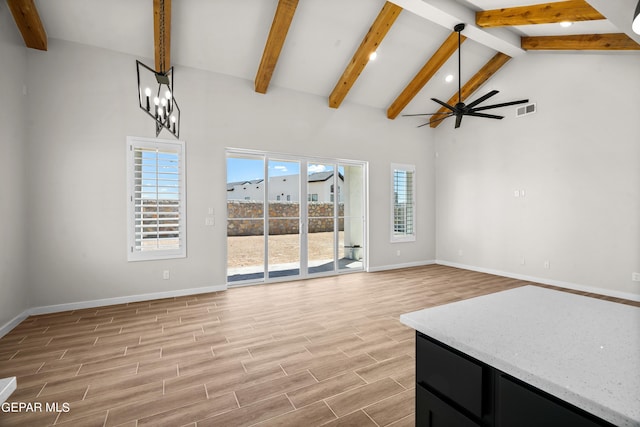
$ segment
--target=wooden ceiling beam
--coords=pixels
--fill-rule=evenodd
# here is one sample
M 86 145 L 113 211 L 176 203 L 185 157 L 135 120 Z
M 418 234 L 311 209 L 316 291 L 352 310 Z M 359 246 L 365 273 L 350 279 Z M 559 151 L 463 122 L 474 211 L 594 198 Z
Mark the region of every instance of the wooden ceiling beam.
M 464 102 L 469 97 L 483 84 L 501 68 L 505 64 L 512 58 L 505 54 L 499 52 L 484 65 L 460 90 L 461 98 L 458 100 L 458 93 L 454 94 L 447 102 L 450 105 L 454 105 L 459 102 Z M 430 120 L 430 127 L 434 128 L 444 121 L 436 118 Z M 441 107 L 438 111 L 438 113 L 443 113 L 451 111 L 442 107 Z
M 605 17 L 583 0 L 572 0 L 565 1 L 499 9 L 476 12 L 476 25 L 483 28 L 507 26 L 556 23 L 567 21 L 571 22 L 597 20 L 605 19 Z
M 30 48 L 46 51 L 48 47 L 48 39 L 43 25 L 40 19 L 34 0 L 7 0 L 7 4 L 13 16 L 15 22 L 18 28 L 21 33 L 26 46 Z
M 268 37 L 265 46 L 260 64 L 254 81 L 255 91 L 259 93 L 266 93 L 284 43 L 299 0 L 279 0 Z
M 154 30 L 154 38 L 155 70 L 159 72 L 167 72 L 171 66 L 170 56 L 171 46 L 171 0 L 153 0 Z
M 458 33 L 453 31 L 438 49 L 425 64 L 412 80 L 390 106 L 387 111 L 387 117 L 394 120 L 398 115 L 420 91 L 458 48 Z M 461 35 L 461 43 L 465 41 L 466 37 Z
M 526 50 L 640 50 L 640 45 L 623 33 L 611 33 L 609 34 L 590 34 L 576 35 L 554 36 L 521 37 L 521 47 Z
M 347 66 L 329 97 L 329 106 L 332 108 L 338 108 L 361 73 L 369 61 L 369 55 L 374 52 L 382 41 L 402 10 L 402 8 L 388 1 L 384 5 Z

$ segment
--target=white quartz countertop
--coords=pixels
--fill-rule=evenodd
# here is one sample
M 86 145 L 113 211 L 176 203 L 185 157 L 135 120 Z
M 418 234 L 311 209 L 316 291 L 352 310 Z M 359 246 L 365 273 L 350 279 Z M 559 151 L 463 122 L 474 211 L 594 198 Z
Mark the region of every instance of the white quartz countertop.
M 0 404 L 5 402 L 17 387 L 16 377 L 10 377 L 8 378 L 0 378 Z
M 535 286 L 526 286 L 401 315 L 402 323 L 502 371 L 570 403 L 618 426 L 640 426 L 640 308 Z

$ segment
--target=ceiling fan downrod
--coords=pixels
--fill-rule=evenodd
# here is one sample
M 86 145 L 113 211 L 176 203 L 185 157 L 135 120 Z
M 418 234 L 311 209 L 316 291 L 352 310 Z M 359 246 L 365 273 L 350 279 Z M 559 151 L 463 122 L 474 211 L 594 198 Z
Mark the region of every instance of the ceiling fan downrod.
M 460 23 L 454 26 L 454 31 L 458 33 L 458 103 L 462 103 L 461 94 L 461 31 L 463 31 L 466 25 L 464 23 Z

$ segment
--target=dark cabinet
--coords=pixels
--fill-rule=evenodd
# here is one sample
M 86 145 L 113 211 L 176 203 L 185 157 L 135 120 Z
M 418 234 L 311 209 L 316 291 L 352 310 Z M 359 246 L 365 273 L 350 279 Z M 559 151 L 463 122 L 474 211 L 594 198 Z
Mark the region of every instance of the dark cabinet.
M 416 367 L 416 379 L 418 384 L 422 384 L 433 390 L 459 405 L 474 416 L 482 417 L 482 366 L 439 345 L 432 341 L 423 338 L 416 341 L 417 350 L 416 354 L 420 354 L 420 362 Z
M 514 379 L 503 374 L 498 376 L 496 403 L 496 427 L 503 427 L 517 426 L 522 427 L 536 427 L 544 425 L 546 427 L 597 427 L 609 424 L 577 408 L 569 408 L 567 403 Z
M 568 426 L 577 427 L 612 427 L 613 425 L 587 412 L 518 380 L 490 366 L 418 332 L 416 336 L 416 426 L 439 427 L 494 427 L 540 427 Z
M 479 424 L 464 415 L 455 408 L 449 405 L 421 386 L 417 384 L 416 389 L 416 401 L 421 403 L 416 405 L 416 426 L 441 427 L 479 427 Z

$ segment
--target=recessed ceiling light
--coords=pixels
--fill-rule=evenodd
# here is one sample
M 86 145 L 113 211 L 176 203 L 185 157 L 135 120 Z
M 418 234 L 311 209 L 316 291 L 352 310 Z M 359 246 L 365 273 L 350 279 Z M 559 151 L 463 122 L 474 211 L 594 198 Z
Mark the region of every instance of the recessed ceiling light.
M 574 23 L 567 21 L 562 21 L 564 22 L 560 22 L 560 24 L 563 28 L 567 28 L 571 26 Z
M 450 74 L 446 76 L 445 79 L 446 82 L 449 83 L 453 81 L 454 77 L 452 74 Z
M 369 56 L 369 60 L 373 61 L 374 60 L 377 58 L 377 53 L 378 52 L 374 51 L 372 52 L 371 52 Z

